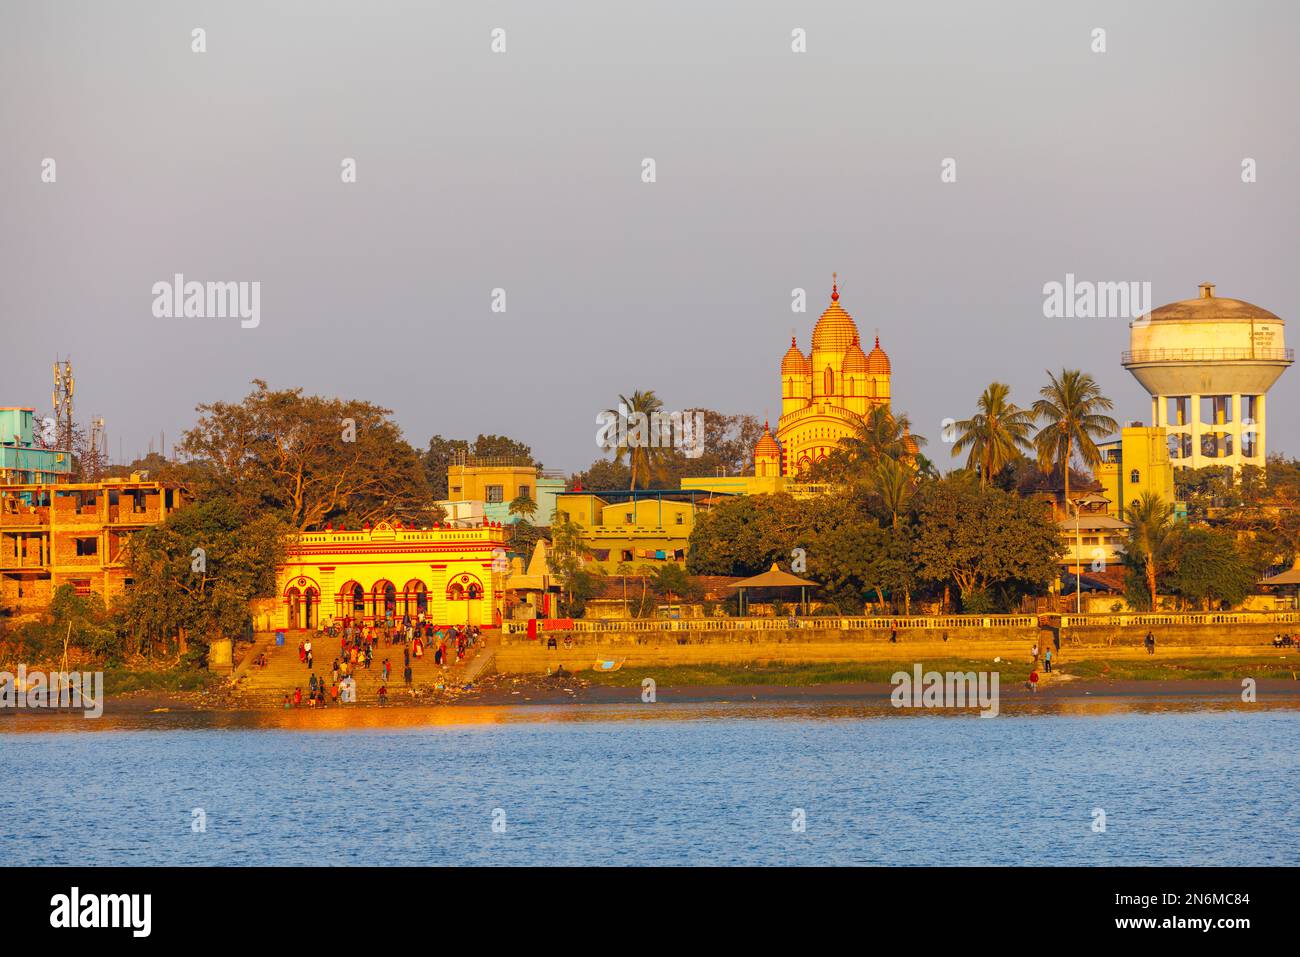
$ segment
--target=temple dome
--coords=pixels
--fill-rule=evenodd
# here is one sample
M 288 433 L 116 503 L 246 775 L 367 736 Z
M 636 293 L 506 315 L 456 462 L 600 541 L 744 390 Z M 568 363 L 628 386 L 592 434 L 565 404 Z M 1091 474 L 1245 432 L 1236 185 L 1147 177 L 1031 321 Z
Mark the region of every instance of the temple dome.
M 867 356 L 862 350 L 856 334 L 845 355 L 841 370 L 843 374 L 860 373 L 869 373 L 870 367 Z
M 839 304 L 837 280 L 833 285 L 833 289 L 830 306 L 823 312 L 814 329 L 812 339 L 813 351 L 845 352 L 858 336 L 858 330 L 851 315 Z
M 796 338 L 792 335 L 790 347 L 781 361 L 781 375 L 802 375 L 807 373 L 810 360 L 798 349 Z
M 873 349 L 867 357 L 867 371 L 872 374 L 888 375 L 892 373 L 889 357 L 880 346 L 878 335 Z
M 769 425 L 765 422 L 764 432 L 760 439 L 756 445 L 755 450 L 756 455 L 780 455 L 780 446 L 772 435 Z

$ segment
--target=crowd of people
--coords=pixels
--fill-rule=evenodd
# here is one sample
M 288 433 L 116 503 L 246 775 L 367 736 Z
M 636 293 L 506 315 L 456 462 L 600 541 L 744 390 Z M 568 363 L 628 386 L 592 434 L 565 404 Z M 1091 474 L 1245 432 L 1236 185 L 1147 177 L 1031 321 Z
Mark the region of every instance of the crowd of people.
M 444 671 L 462 662 L 481 638 L 481 629 L 476 625 L 435 626 L 421 611 L 414 620 L 407 614 L 397 620 L 391 612 L 383 619 L 370 623 L 348 617 L 336 622 L 332 617 L 317 625 L 316 635 L 319 640 L 322 635 L 341 639 L 339 657 L 333 660 L 328 681 L 323 677 L 318 678 L 314 670 L 314 645 L 310 634 L 299 641 L 298 652 L 300 663 L 311 673 L 305 698 L 301 686 L 284 698 L 283 708 L 323 707 L 329 704 L 356 703 L 356 673 L 360 670 L 372 670 L 379 649 L 401 646 L 403 657 L 402 681 L 407 689 L 414 687 L 413 662 L 428 656 Z M 381 683 L 377 696 L 380 705 L 387 702 L 389 684 L 393 677 L 392 660 L 386 656 L 380 661 Z

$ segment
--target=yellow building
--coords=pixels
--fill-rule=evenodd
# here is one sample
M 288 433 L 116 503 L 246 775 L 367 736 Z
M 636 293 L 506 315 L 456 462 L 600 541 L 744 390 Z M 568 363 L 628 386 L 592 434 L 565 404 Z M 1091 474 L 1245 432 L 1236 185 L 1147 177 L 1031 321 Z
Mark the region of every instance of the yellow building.
M 440 527 L 424 530 L 406 529 L 383 522 L 372 528 L 301 533 L 288 540 L 284 564 L 277 569 L 278 611 L 271 625 L 282 628 L 315 628 L 321 620 L 351 618 L 370 623 L 390 618 L 400 622 L 405 614 L 415 621 L 421 613 L 438 625 L 464 624 L 496 627 L 500 579 L 508 570 L 504 530 L 496 524 L 467 529 Z
M 507 459 L 474 459 L 463 457 L 448 467 L 448 503 L 483 502 L 483 516 L 489 521 L 512 522 L 518 517 L 509 513 L 510 503 L 521 496 L 536 502 L 537 508 L 529 520 L 534 524 L 548 525 L 555 508 L 555 495 L 564 489 L 564 478 L 557 473 L 540 472 L 532 462 Z M 450 514 L 458 513 L 461 509 L 444 505 L 444 509 Z
M 146 480 L 137 474 L 128 479 L 108 479 L 93 483 L 19 484 L 0 486 L 0 605 L 21 612 L 42 611 L 60 585 L 71 584 L 78 594 L 98 593 L 109 603 L 132 584 L 124 553 L 131 536 L 144 527 L 159 523 L 184 503 L 185 491 L 177 486 Z
M 1094 475 L 1104 488 L 1104 495 L 1109 501 L 1108 512 L 1115 518 L 1127 521 L 1127 510 L 1146 492 L 1154 493 L 1170 504 L 1175 505 L 1174 466 L 1170 458 L 1167 431 L 1163 428 L 1134 425 L 1122 429 L 1119 439 L 1098 445 L 1102 460 Z
M 836 276 L 829 305 L 813 328 L 810 354 L 801 352 L 794 336 L 780 366 L 782 413 L 774 436 L 767 427 L 755 450 L 755 477 L 796 476 L 830 454 L 842 439 L 853 434 L 870 408 L 890 405 L 891 369 L 888 355 L 881 349 L 878 335 L 871 353 L 864 353 L 854 319 L 841 305 Z
M 634 564 L 672 562 L 684 564 L 689 540 L 698 510 L 713 500 L 714 493 L 639 490 L 634 492 L 565 492 L 557 497 L 557 511 L 560 518 L 580 526 L 582 542 L 592 551 L 595 562 L 607 571 L 613 572 L 621 562 Z

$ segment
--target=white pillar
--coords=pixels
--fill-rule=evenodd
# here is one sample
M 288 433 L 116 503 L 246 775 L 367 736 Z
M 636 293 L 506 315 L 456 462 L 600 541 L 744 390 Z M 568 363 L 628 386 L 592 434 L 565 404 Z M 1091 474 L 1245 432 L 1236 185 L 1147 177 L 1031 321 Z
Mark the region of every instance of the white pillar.
M 1232 437 L 1233 445 L 1233 458 L 1238 466 L 1244 461 L 1244 452 L 1242 444 L 1241 399 L 1240 393 L 1234 393 L 1231 399 L 1232 403 L 1231 410 L 1232 427 L 1228 431 Z
M 1200 394 L 1192 394 L 1189 398 L 1189 415 L 1191 426 L 1192 448 L 1191 467 L 1200 468 L 1205 464 L 1202 459 L 1201 438 L 1201 408 L 1200 404 L 1201 398 Z
M 1255 454 L 1262 465 L 1266 460 L 1265 431 L 1265 396 L 1262 392 L 1256 399 L 1256 413 Z

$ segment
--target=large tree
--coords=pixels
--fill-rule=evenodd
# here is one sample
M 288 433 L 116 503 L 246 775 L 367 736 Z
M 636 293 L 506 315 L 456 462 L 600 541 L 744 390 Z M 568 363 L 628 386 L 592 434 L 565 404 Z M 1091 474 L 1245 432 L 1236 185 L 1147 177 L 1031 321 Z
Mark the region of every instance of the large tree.
M 1064 502 L 1070 502 L 1070 468 L 1076 457 L 1089 469 L 1100 463 L 1100 453 L 1094 441 L 1118 431 L 1118 423 L 1104 412 L 1113 408 L 1113 402 L 1103 395 L 1093 377 L 1078 370 L 1063 369 L 1059 377 L 1048 370 L 1049 383 L 1040 390 L 1041 398 L 1034 403 L 1033 414 L 1044 423 L 1034 438 L 1040 468 L 1045 472 L 1060 467 L 1064 478 Z
M 218 402 L 199 406 L 200 420 L 184 437 L 179 449 L 194 461 L 205 481 L 199 497 L 221 494 L 231 497 L 244 515 L 272 511 L 294 528 L 305 531 L 331 520 L 352 525 L 391 518 L 421 524 L 438 518 L 420 460 L 390 418 L 390 411 L 367 402 L 304 395 L 301 389 L 271 390 L 264 381 L 254 380 L 255 389 L 240 403 Z
M 136 584 L 126 594 L 121 617 L 134 647 L 143 651 L 183 651 L 191 640 L 205 646 L 213 638 L 236 638 L 246 633 L 251 620 L 249 603 L 253 598 L 274 596 L 276 566 L 283 558 L 286 526 L 270 512 L 250 519 L 230 497 L 220 497 L 189 505 L 169 515 L 164 522 L 137 532 L 127 544 L 126 559 Z
M 938 583 L 955 583 L 964 602 L 995 587 L 1043 590 L 1055 579 L 1062 547 L 1058 527 L 1044 501 L 1028 499 L 994 488 L 981 488 L 970 473 L 962 473 L 922 485 L 916 497 L 914 554 L 919 575 Z

